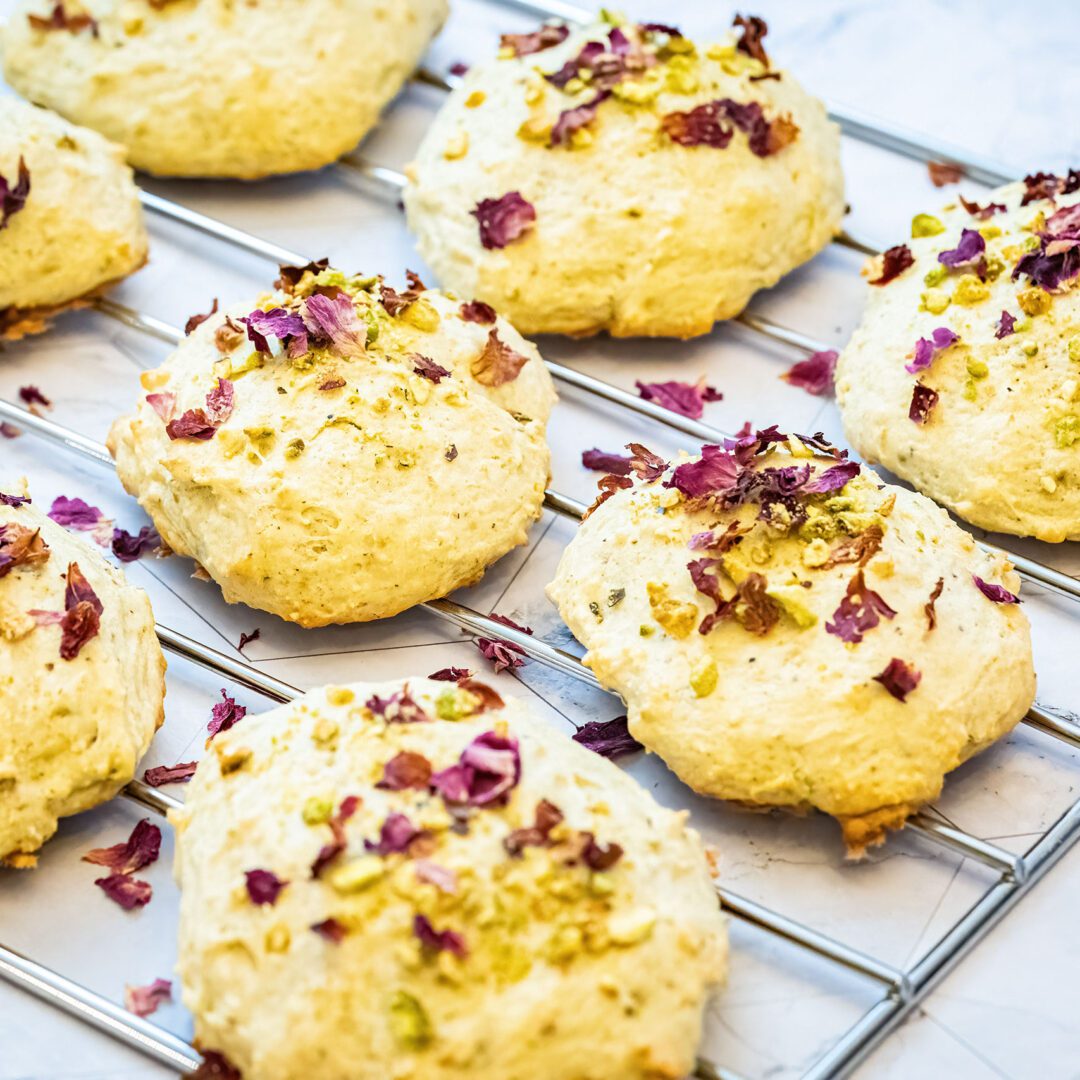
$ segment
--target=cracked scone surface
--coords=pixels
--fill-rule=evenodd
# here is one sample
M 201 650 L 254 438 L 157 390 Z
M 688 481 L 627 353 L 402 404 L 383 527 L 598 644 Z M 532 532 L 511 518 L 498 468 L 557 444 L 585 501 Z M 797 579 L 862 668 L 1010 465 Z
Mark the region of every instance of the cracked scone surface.
M 16 866 L 33 866 L 33 855 L 56 831 L 58 818 L 84 811 L 112 798 L 135 774 L 136 767 L 163 718 L 165 663 L 155 635 L 153 614 L 146 593 L 128 584 L 122 574 L 86 543 L 74 538 L 31 505 L 0 505 L 0 552 L 6 553 L 19 530 L 37 531 L 48 552 L 43 561 L 18 562 L 0 577 L 0 706 L 4 719 L 0 727 L 0 861 Z M 84 643 L 73 660 L 61 658 L 62 628 L 56 625 L 38 625 L 28 611 L 65 612 L 66 572 L 75 562 L 102 604 L 99 633 Z
M 393 315 L 383 306 L 378 279 L 349 278 L 331 269 L 261 298 L 261 308 L 287 311 L 297 320 L 318 288 L 349 298 L 362 340 L 347 356 L 319 344 L 293 358 L 271 337 L 271 353 L 258 352 L 237 321 L 253 312 L 250 302 L 209 318 L 157 369 L 141 376 L 145 394 L 134 413 L 115 422 L 108 440 L 124 487 L 139 500 L 172 550 L 195 559 L 221 587 L 225 597 L 306 626 L 370 620 L 391 615 L 479 580 L 487 566 L 527 539 L 527 529 L 539 517 L 550 466 L 544 426 L 556 395 L 536 348 L 504 322 L 481 324 L 463 319 L 459 302 L 428 290 Z M 202 408 L 221 381 L 230 389 L 231 413 L 209 438 L 170 438 L 166 423 L 147 399 L 174 395 L 176 416 Z M 493 336 L 522 362 L 515 378 L 488 386 L 473 374 Z M 423 358 L 445 371 L 436 384 L 415 371 Z
M 869 287 L 863 319 L 837 363 L 836 390 L 847 437 L 865 459 L 878 462 L 966 520 L 982 528 L 1054 542 L 1080 539 L 1080 298 L 1075 275 L 1049 291 L 1037 286 L 1026 272 L 1013 277 L 1018 262 L 1041 242 L 1039 234 L 1058 212 L 1080 207 L 1080 191 L 1030 200 L 1024 207 L 1025 186 L 1022 182 L 979 196 L 980 202 L 1003 208 L 987 217 L 977 217 L 958 203 L 914 220 L 913 231 L 927 233 L 905 241 L 915 263 L 887 285 Z M 914 374 L 905 370 L 917 341 L 940 328 L 951 330 L 960 340 L 937 353 L 928 369 Z M 972 262 L 950 270 L 938 261 L 942 253 L 956 250 L 966 229 L 984 234 L 983 249 Z M 939 396 L 923 424 L 908 419 L 916 381 Z M 1015 331 L 1002 337 L 997 335 L 1003 310 L 1016 320 Z M 878 261 L 867 269 L 871 279 L 879 275 Z M 981 280 L 978 259 L 987 260 Z M 1080 218 L 1072 228 L 1080 234 Z
M 5 329 L 38 308 L 58 308 L 138 269 L 147 257 L 147 238 L 131 170 L 124 162 L 123 149 L 88 129 L 78 127 L 45 110 L 5 95 L 0 101 L 0 173 L 12 188 L 17 184 L 20 157 L 29 171 L 30 189 L 23 207 L 10 215 L 0 233 L 0 310 Z
M 23 0 L 9 18 L 3 31 L 4 73 L 8 82 L 25 96 L 126 145 L 134 167 L 162 175 L 250 178 L 322 167 L 349 150 L 375 125 L 380 109 L 397 93 L 446 17 L 446 0 L 310 0 L 298 5 L 287 0 L 190 0 L 153 6 L 143 0 L 89 0 L 66 8 L 91 15 L 97 29 L 35 29 L 29 17 L 48 18 L 53 0 Z
M 590 41 L 611 44 L 611 24 L 573 30 L 563 43 L 538 52 L 474 65 L 428 129 L 410 172 L 404 202 L 421 253 L 445 286 L 490 302 L 524 333 L 609 334 L 687 337 L 708 333 L 715 321 L 737 315 L 757 290 L 768 287 L 823 248 L 839 230 L 844 207 L 838 129 L 827 119 L 824 104 L 807 94 L 785 70 L 779 80 L 750 81 L 765 66 L 724 43 L 668 54 L 666 39 L 623 27 L 652 65 L 627 77 L 598 108 L 594 119 L 567 144 L 549 145 L 559 113 L 593 101 L 595 89 L 578 79 L 567 93 L 544 78 L 575 58 Z M 662 129 L 662 117 L 724 99 L 761 105 L 767 120 L 789 119 L 800 129 L 791 144 L 763 158 L 750 151 L 747 135 L 736 129 L 726 147 L 677 145 Z M 475 209 L 481 200 L 496 199 L 516 191 L 535 208 L 535 223 L 520 237 L 493 251 L 482 246 Z
M 617 767 L 550 728 L 522 702 L 422 678 L 404 685 L 413 722 L 391 722 L 402 682 L 323 688 L 261 716 L 251 716 L 213 741 L 175 818 L 181 895 L 179 971 L 199 1046 L 223 1053 L 249 1080 L 375 1080 L 411 1076 L 437 1080 L 677 1080 L 692 1069 L 706 1002 L 726 972 L 726 933 L 700 840 L 686 825 L 686 813 L 666 810 Z M 477 773 L 470 802 L 447 802 L 436 782 L 475 742 L 493 739 L 494 768 L 510 786 L 494 801 L 478 802 L 491 774 Z M 404 752 L 421 758 L 434 777 L 416 789 L 380 789 L 388 763 Z M 560 815 L 558 825 L 510 853 L 511 833 L 534 825 L 541 800 Z M 251 870 L 267 870 L 286 884 L 272 901 L 256 905 L 244 886 Z M 414 925 L 419 915 L 437 932 L 457 935 L 453 948 L 421 944 Z M 343 847 L 313 879 L 312 864 L 334 836 L 330 817 L 339 818 Z M 386 822 L 412 838 L 385 854 L 371 848 L 388 837 Z M 582 857 L 590 836 L 604 856 Z M 517 777 L 504 758 L 517 756 Z M 350 817 L 343 804 L 358 797 Z
M 1034 698 L 1029 622 L 1015 604 L 992 603 L 975 585 L 972 574 L 1015 591 L 1019 580 L 1005 562 L 985 554 L 927 498 L 882 483 L 865 469 L 837 490 L 823 494 L 802 493 L 797 486 L 809 466 L 809 484 L 837 461 L 808 456 L 803 443 L 769 444 L 717 475 L 740 475 L 731 506 L 721 496 L 691 498 L 657 478 L 617 492 L 587 518 L 568 547 L 548 592 L 572 632 L 587 647 L 586 664 L 627 702 L 630 732 L 699 793 L 760 806 L 816 808 L 840 819 L 854 851 L 939 793 L 946 773 L 1014 727 Z M 852 634 L 839 609 L 860 571 L 862 595 L 872 589 L 894 614 L 863 615 L 864 628 Z M 919 682 L 901 701 L 876 680 L 896 658 L 915 670 Z M 755 490 L 749 474 L 792 467 L 798 472 L 772 475 L 772 484 L 797 492 L 777 501 L 737 492 Z M 722 602 L 737 597 L 711 628 L 705 621 L 719 606 L 694 584 L 691 562 Z M 940 580 L 932 629 L 926 608 Z

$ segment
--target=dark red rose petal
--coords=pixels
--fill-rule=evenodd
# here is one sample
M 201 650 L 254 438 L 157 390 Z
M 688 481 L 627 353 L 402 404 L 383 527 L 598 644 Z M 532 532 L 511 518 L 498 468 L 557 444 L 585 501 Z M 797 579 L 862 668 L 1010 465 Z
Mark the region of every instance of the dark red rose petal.
M 870 285 L 883 286 L 891 282 L 907 269 L 914 264 L 914 257 L 906 244 L 899 244 L 888 249 L 882 253 L 882 259 L 881 272 L 877 278 L 868 280 Z
M 604 757 L 612 759 L 625 754 L 638 752 L 644 748 L 628 731 L 628 718 L 624 715 L 605 722 L 597 721 L 586 723 L 572 736 L 573 740 Z
M 495 309 L 482 301 L 474 300 L 462 304 L 459 310 L 461 318 L 466 321 L 486 325 L 495 323 L 497 316 Z
M 187 783 L 195 773 L 198 762 L 192 761 L 178 764 L 173 766 L 160 766 L 145 770 L 143 778 L 144 782 L 151 787 L 158 787 L 174 783 Z
M 267 905 L 271 906 L 275 904 L 281 892 L 289 883 L 278 878 L 273 872 L 262 869 L 256 869 L 245 872 L 245 886 L 249 897 L 252 903 L 260 906 Z
M 873 677 L 874 681 L 881 683 L 890 694 L 901 702 L 905 701 L 908 694 L 912 692 L 919 684 L 921 680 L 921 673 L 908 663 L 898 658 L 893 658 L 881 673 Z
M 832 396 L 834 392 L 834 375 L 839 353 L 835 350 L 822 350 L 814 353 L 806 359 L 795 363 L 781 377 L 790 384 L 799 388 L 815 396 Z
M 536 212 L 534 206 L 523 198 L 519 191 L 512 191 L 496 199 L 482 199 L 470 213 L 478 220 L 481 243 L 484 248 L 491 250 L 503 248 L 524 236 L 533 226 L 536 220 Z
M 133 877 L 128 874 L 115 873 L 107 877 L 95 879 L 94 884 L 101 888 L 107 896 L 125 910 L 132 910 L 146 905 L 152 897 L 152 887 L 150 883 Z
M 238 722 L 245 717 L 247 712 L 246 707 L 237 704 L 235 700 L 227 694 L 223 687 L 220 691 L 222 697 L 222 701 L 213 705 L 211 718 L 207 726 L 209 737 L 208 741 L 213 739 L 216 735 L 231 728 Z
M 117 873 L 130 874 L 155 862 L 159 858 L 161 841 L 161 831 L 158 826 L 150 823 L 148 819 L 143 819 L 136 825 L 127 841 L 105 848 L 92 849 L 82 857 L 82 861 L 103 866 Z
M 981 592 L 990 600 L 996 603 L 1013 604 L 1020 604 L 1020 598 L 1000 585 L 988 582 L 976 575 L 972 575 L 974 582 Z

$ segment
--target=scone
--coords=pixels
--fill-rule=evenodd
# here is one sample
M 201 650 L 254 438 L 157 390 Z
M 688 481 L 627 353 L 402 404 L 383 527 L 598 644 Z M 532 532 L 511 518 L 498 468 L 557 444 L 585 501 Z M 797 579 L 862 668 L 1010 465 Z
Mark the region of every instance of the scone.
M 865 459 L 879 463 L 967 521 L 985 529 L 1054 542 L 1080 539 L 1080 400 L 1080 172 L 1061 178 L 1042 173 L 990 193 L 981 205 L 961 199 L 935 215 L 918 214 L 912 222 L 912 238 L 868 264 L 869 294 L 863 320 L 836 365 L 836 391 L 847 437 Z
M 138 269 L 147 259 L 147 237 L 131 170 L 124 162 L 124 150 L 93 131 L 69 123 L 50 112 L 5 95 L 0 98 L 0 336 L 11 339 L 44 330 L 49 317 L 67 307 L 78 306 L 110 284 Z
M 126 145 L 133 166 L 159 175 L 251 178 L 323 167 L 351 148 L 376 124 L 380 110 L 399 90 L 448 13 L 446 0 L 251 0 L 70 0 L 57 6 L 52 0 L 21 0 L 3 30 L 4 76 L 21 94 Z
M 669 27 L 607 21 L 583 29 L 549 26 L 536 34 L 508 36 L 498 60 L 473 66 L 429 129 L 409 171 L 404 203 L 422 255 L 447 287 L 494 304 L 522 333 L 642 335 L 690 338 L 741 312 L 752 296 L 813 256 L 839 232 L 844 209 L 839 133 L 820 101 L 808 95 L 787 72 L 770 70 L 758 36 L 698 47 Z
M 547 726 L 520 699 L 503 702 L 491 688 L 468 681 L 458 684 L 420 680 L 326 688 L 243 723 L 214 740 L 177 815 L 177 875 L 181 890 L 178 969 L 199 1047 L 225 1070 L 227 1061 L 248 1080 L 385 1080 L 389 1077 L 461 1080 L 674 1080 L 691 1072 L 707 999 L 726 974 L 726 931 L 699 838 L 686 824 L 686 813 L 667 810 L 614 765 Z
M 971 538 L 925 497 L 887 485 L 816 438 L 785 436 L 772 428 L 702 449 L 701 457 L 672 467 L 636 446 L 633 477 L 605 479 L 608 497 L 589 515 L 566 550 L 548 594 L 587 651 L 585 663 L 627 703 L 630 732 L 697 792 L 758 807 L 815 808 L 839 819 L 849 848 L 855 855 L 940 793 L 945 774 L 1007 732 L 1021 719 L 1034 697 L 1030 626 L 1016 603 L 1017 576 L 1004 560 L 982 553 Z
M 171 549 L 195 559 L 221 586 L 225 597 L 309 626 L 383 618 L 478 580 L 488 565 L 526 540 L 528 526 L 540 516 L 550 463 L 544 428 L 555 397 L 550 376 L 535 348 L 486 307 L 425 290 L 414 276 L 408 290 L 399 293 L 375 277 L 348 276 L 323 264 L 285 268 L 274 292 L 205 319 L 160 367 L 141 376 L 146 395 L 132 414 L 115 422 L 108 440 L 122 483 L 138 499 Z
M 0 865 L 33 867 L 38 849 L 55 833 L 59 818 L 84 811 L 112 798 L 133 777 L 138 762 L 163 719 L 165 662 L 158 644 L 149 600 L 144 592 L 127 584 L 122 574 L 89 545 L 72 536 L 9 487 L 0 493 L 0 742 Z

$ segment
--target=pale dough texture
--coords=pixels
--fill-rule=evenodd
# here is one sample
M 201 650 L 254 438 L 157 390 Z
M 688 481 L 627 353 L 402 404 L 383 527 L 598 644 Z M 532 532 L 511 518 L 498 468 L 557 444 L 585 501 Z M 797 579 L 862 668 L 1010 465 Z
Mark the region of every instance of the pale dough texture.
M 972 573 L 1015 591 L 1019 579 L 1003 560 L 986 555 L 941 510 L 921 495 L 885 485 L 865 470 L 836 495 L 812 497 L 808 523 L 784 531 L 757 520 L 757 503 L 731 509 L 692 505 L 659 481 L 620 491 L 587 518 L 564 554 L 548 593 L 574 634 L 588 649 L 585 661 L 604 684 L 625 698 L 631 732 L 698 793 L 762 807 L 816 808 L 840 819 L 854 852 L 940 793 L 945 774 L 1013 728 L 1032 702 L 1034 682 L 1029 624 L 1018 606 L 992 603 L 973 584 Z M 742 609 L 703 635 L 698 624 L 716 605 L 695 589 L 687 564 L 710 553 L 688 548 L 691 537 L 708 529 L 719 535 L 735 520 L 754 529 L 723 557 L 725 597 L 752 572 L 765 577 L 780 620 L 762 637 L 748 629 Z M 823 568 L 828 553 L 873 526 L 884 531 L 880 549 L 864 568 L 865 582 L 895 610 L 853 645 L 826 631 L 858 567 L 851 562 Z M 921 681 L 902 703 L 874 680 L 897 657 L 921 672 Z M 930 629 L 925 607 L 939 578 L 935 629 Z M 764 467 L 806 463 L 774 450 Z M 815 471 L 833 463 L 817 459 Z
M 1026 276 L 1012 280 L 1013 266 L 1036 237 L 1039 220 L 1080 201 L 1080 194 L 1059 195 L 1055 204 L 1039 198 L 1022 208 L 1023 182 L 978 197 L 981 204 L 1000 203 L 1008 209 L 980 221 L 957 203 L 934 215 L 942 232 L 906 241 L 915 263 L 887 285 L 869 287 L 864 317 L 837 364 L 836 389 L 847 437 L 865 459 L 879 463 L 967 521 L 985 529 L 1056 542 L 1080 539 L 1080 296 L 1074 279 L 1053 295 L 1033 286 Z M 938 254 L 957 248 L 963 228 L 986 231 L 986 256 L 994 276 L 982 283 L 972 273 L 954 272 L 942 278 Z M 959 335 L 959 342 L 937 354 L 930 368 L 916 376 L 905 370 L 916 342 L 943 327 Z M 916 378 L 940 396 L 926 423 L 916 424 L 907 417 Z M 1017 332 L 999 339 L 994 335 L 1003 309 L 1017 319 Z M 867 272 L 878 277 L 875 261 Z M 1022 302 L 1037 312 L 1028 315 Z
M 446 0 L 178 0 L 155 6 L 145 0 L 89 0 L 64 4 L 69 12 L 86 12 L 96 20 L 98 30 L 34 29 L 27 16 L 49 16 L 53 0 L 24 0 L 9 17 L 3 33 L 4 73 L 8 82 L 27 97 L 126 145 L 134 167 L 161 175 L 251 178 L 323 167 L 353 147 L 377 122 L 380 110 L 398 92 L 447 14 Z
M 707 999 L 726 974 L 726 931 L 699 838 L 686 824 L 686 813 L 666 810 L 616 766 L 551 729 L 517 699 L 470 716 L 455 685 L 418 678 L 404 686 L 431 717 L 438 709 L 460 719 L 390 724 L 363 707 L 373 694 L 388 699 L 403 683 L 323 688 L 261 716 L 252 716 L 214 740 L 177 815 L 177 875 L 181 888 L 179 972 L 199 1046 L 224 1053 L 248 1080 L 405 1080 L 678 1080 L 692 1069 Z M 454 764 L 471 740 L 495 730 L 520 744 L 520 780 L 505 803 L 471 808 L 458 826 L 439 795 L 423 790 L 389 791 L 376 787 L 386 764 L 402 750 L 423 755 L 437 771 Z M 540 799 L 554 804 L 565 818 L 551 840 L 571 844 L 573 833 L 588 830 L 601 845 L 621 844 L 622 858 L 603 872 L 568 862 L 559 846 L 533 846 L 512 857 L 503 844 L 511 830 L 531 826 Z M 420 852 L 383 855 L 364 850 L 393 812 L 430 833 Z M 332 836 L 324 815 L 350 795 L 362 800 L 344 827 L 345 849 L 317 881 L 310 876 L 313 859 Z M 412 929 L 417 914 L 462 936 L 465 957 L 423 950 Z M 288 883 L 273 904 L 254 905 L 245 890 L 245 873 L 265 869 Z M 450 891 L 420 880 L 421 864 L 451 873 Z M 345 931 L 336 945 L 310 929 L 332 917 Z
M 17 184 L 20 156 L 30 172 L 30 190 L 24 206 L 10 216 L 0 235 L 0 333 L 10 338 L 43 329 L 48 315 L 137 270 L 146 261 L 147 238 L 131 170 L 124 162 L 124 150 L 93 131 L 71 124 L 50 112 L 5 95 L 0 98 L 0 173 L 12 188 Z
M 615 94 L 644 92 L 641 104 L 618 96 L 607 99 L 573 148 L 547 145 L 547 134 L 561 111 L 591 99 L 590 89 L 569 97 L 542 78 L 578 55 L 585 41 L 607 39 L 610 24 L 572 32 L 563 44 L 531 55 L 475 64 L 448 100 L 426 134 L 410 172 L 404 203 L 421 252 L 445 286 L 490 302 L 522 332 L 689 337 L 709 332 L 715 321 L 739 314 L 757 290 L 770 286 L 821 250 L 840 230 L 844 207 L 838 131 L 820 101 L 808 95 L 785 70 L 778 80 L 749 81 L 765 69 L 727 44 L 651 68 L 645 81 L 629 80 Z M 677 145 L 661 131 L 661 116 L 725 98 L 761 104 L 767 118 L 789 117 L 800 127 L 795 141 L 770 157 L 755 157 L 739 130 L 726 148 Z M 499 198 L 516 190 L 535 207 L 536 223 L 523 237 L 498 250 L 484 249 L 473 210 L 480 200 Z
M 16 866 L 33 866 L 33 855 L 56 831 L 58 818 L 84 811 L 112 798 L 135 774 L 136 766 L 163 720 L 165 662 L 157 641 L 149 599 L 143 591 L 127 584 L 123 575 L 88 544 L 72 536 L 31 505 L 15 508 L 0 504 L 0 527 L 15 525 L 39 531 L 51 553 L 44 563 L 16 566 L 0 579 L 0 814 L 0 861 Z M 71 661 L 60 657 L 61 629 L 55 625 L 36 625 L 28 610 L 64 612 L 65 574 L 74 561 L 103 603 L 99 634 L 87 641 Z M 1 490 L 17 495 L 7 484 Z
M 221 587 L 228 602 L 242 602 L 306 626 L 383 618 L 478 580 L 488 565 L 527 539 L 527 529 L 540 515 L 550 465 L 544 427 L 556 395 L 537 349 L 501 320 L 492 327 L 462 320 L 459 303 L 431 290 L 399 316 L 391 316 L 380 303 L 375 278 L 363 289 L 351 278 L 356 309 L 377 335 L 361 356 L 342 358 L 319 348 L 296 359 L 258 354 L 247 339 L 223 354 L 214 343 L 224 312 L 205 321 L 161 366 L 141 377 L 147 392 L 177 394 L 176 413 L 200 407 L 221 376 L 233 381 L 235 404 L 230 417 L 209 440 L 169 439 L 164 422 L 143 398 L 134 413 L 115 422 L 108 440 L 122 483 L 149 513 L 170 549 L 196 559 Z M 516 379 L 493 388 L 477 381 L 471 369 L 493 331 L 526 360 Z M 436 384 L 415 373 L 418 354 L 451 372 Z M 262 308 L 299 301 L 279 292 L 262 298 Z M 249 314 L 255 303 L 232 307 L 235 319 Z

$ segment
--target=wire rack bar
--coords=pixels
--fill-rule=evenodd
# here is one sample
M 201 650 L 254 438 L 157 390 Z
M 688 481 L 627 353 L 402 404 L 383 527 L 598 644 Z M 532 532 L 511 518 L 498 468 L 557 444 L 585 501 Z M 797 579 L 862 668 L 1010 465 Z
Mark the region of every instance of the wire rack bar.
M 189 1044 L 161 1028 L 129 1013 L 120 1006 L 12 949 L 0 945 L 0 978 L 162 1064 L 187 1075 L 196 1071 L 202 1059 Z
M 831 102 L 828 106 L 830 116 L 848 136 L 921 162 L 939 162 L 959 165 L 970 179 L 991 186 L 998 186 L 1009 182 L 1013 178 L 1005 165 L 941 140 L 931 140 L 906 128 Z M 491 0 L 498 6 L 520 10 L 544 19 L 556 19 L 573 23 L 590 23 L 597 17 L 596 12 L 584 7 L 561 0 Z

